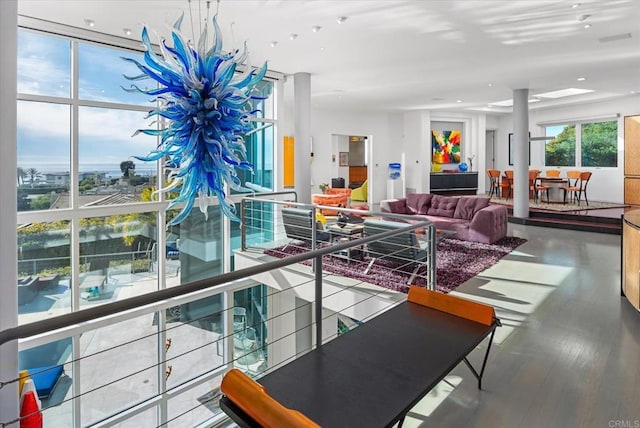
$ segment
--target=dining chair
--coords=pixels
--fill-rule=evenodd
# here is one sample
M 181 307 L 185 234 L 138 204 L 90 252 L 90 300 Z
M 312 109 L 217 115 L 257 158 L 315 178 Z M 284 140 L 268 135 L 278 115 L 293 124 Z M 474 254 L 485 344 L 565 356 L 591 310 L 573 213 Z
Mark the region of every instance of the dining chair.
M 490 180 L 490 190 L 489 197 L 491 198 L 494 194 L 500 196 L 498 194 L 500 187 L 500 170 L 494 169 L 487 169 L 487 174 Z
M 546 177 L 553 178 L 559 178 L 560 176 L 561 171 L 556 169 L 552 169 L 554 170 L 546 170 L 545 175 Z
M 591 172 L 586 172 L 586 171 L 580 173 L 579 183 L 578 181 L 579 189 L 577 195 L 578 205 L 580 205 L 581 198 L 581 194 L 583 196 L 587 206 L 589 205 L 586 192 L 588 183 L 592 174 Z
M 563 190 L 563 203 L 566 204 L 567 202 L 567 193 L 570 193 L 571 199 L 572 202 L 576 200 L 577 194 L 580 190 L 580 186 L 578 186 L 579 180 L 580 182 L 581 171 L 574 170 L 570 171 L 567 171 L 567 185 L 559 188 Z
M 501 183 L 501 190 L 504 198 L 505 190 L 507 195 L 505 198 L 507 199 L 512 196 L 514 182 L 513 177 L 513 170 L 505 170 L 504 173 L 503 180 Z
M 537 180 L 541 170 L 529 170 L 529 189 L 533 196 L 534 202 L 538 202 L 538 192 L 546 192 L 547 196 L 547 202 L 549 202 L 549 187 L 544 185 L 537 184 Z

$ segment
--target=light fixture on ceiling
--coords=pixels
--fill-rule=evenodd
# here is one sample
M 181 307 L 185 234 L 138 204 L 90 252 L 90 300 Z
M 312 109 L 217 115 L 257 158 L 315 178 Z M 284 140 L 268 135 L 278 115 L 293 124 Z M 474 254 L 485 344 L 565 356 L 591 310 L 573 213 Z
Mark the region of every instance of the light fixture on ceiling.
M 565 97 L 569 96 L 578 95 L 594 92 L 593 90 L 574 88 L 566 88 L 568 89 L 563 89 L 535 95 L 536 97 L 553 99 Z
M 341 24 L 345 22 L 348 18 L 349 17 L 341 16 L 337 18 L 338 25 L 339 24 Z
M 295 33 L 291 33 L 289 36 L 290 40 L 293 40 L 291 41 L 295 40 L 298 36 L 299 35 Z
M 325 47 L 320 47 L 320 51 L 324 51 L 325 49 Z
M 587 79 L 584 77 L 581 77 L 577 78 L 577 81 L 584 81 Z
M 586 20 L 591 16 L 587 14 L 582 14 L 584 15 L 579 15 L 578 18 L 579 21 L 582 22 Z
M 455 101 L 457 102 L 455 103 L 461 103 L 464 101 L 459 99 Z
M 488 86 L 491 87 L 493 86 L 493 83 L 488 83 Z
M 278 42 L 276 41 L 272 41 L 270 44 L 271 47 L 274 48 L 275 48 Z
M 585 24 L 584 27 L 586 29 L 591 28 L 591 24 Z
M 575 9 L 576 8 L 577 8 L 582 4 L 578 3 L 573 3 L 571 7 Z
M 320 31 L 322 27 L 317 25 L 315 26 L 313 26 L 312 29 L 313 32 L 316 33 Z
M 132 30 L 128 28 L 124 28 L 123 31 L 127 36 L 130 36 L 132 34 Z
M 86 25 L 90 27 L 94 27 L 95 25 L 95 21 L 91 19 L 85 19 L 84 21 Z

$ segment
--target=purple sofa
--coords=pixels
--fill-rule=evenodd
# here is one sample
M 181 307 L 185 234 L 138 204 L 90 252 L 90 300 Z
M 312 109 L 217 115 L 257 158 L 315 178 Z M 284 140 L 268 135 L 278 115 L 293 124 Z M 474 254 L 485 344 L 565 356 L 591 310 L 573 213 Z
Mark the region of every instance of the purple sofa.
M 457 232 L 455 239 L 465 240 L 486 243 L 492 243 L 506 236 L 507 230 L 507 208 L 503 205 L 489 205 L 489 198 L 483 197 L 458 197 L 421 193 L 407 194 L 406 198 L 384 200 L 380 202 L 382 213 L 403 214 L 413 216 L 418 221 L 426 218 L 434 223 L 438 229 L 452 230 Z M 412 223 L 412 218 L 407 216 L 402 219 L 396 218 L 385 218 L 389 220 L 404 221 Z

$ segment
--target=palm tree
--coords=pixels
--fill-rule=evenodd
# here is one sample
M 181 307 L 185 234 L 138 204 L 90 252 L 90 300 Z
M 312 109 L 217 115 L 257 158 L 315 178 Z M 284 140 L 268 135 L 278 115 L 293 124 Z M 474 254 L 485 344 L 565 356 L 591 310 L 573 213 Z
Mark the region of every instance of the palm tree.
M 35 179 L 39 177 L 40 176 L 40 172 L 37 169 L 33 168 L 29 168 L 25 171 L 28 176 L 29 176 L 30 180 L 31 187 L 33 188 Z
M 121 170 L 123 174 L 123 177 L 127 178 L 131 177 L 129 176 L 135 174 L 135 164 L 132 160 L 129 160 L 121 162 L 120 167 Z
M 24 184 L 24 180 L 27 174 L 26 174 L 25 170 L 21 167 L 17 167 L 17 178 L 18 186 L 22 185 Z

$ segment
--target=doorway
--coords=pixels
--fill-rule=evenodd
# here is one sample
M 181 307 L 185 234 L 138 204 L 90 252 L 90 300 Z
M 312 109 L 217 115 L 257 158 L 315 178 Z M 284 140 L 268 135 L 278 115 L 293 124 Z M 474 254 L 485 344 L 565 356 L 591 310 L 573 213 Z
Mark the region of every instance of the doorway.
M 360 187 L 369 177 L 371 158 L 370 136 L 352 134 L 348 135 L 340 134 L 333 134 L 333 166 L 332 177 L 344 179 L 344 187 L 354 189 Z M 371 187 L 369 184 L 367 193 L 371 195 Z M 367 200 L 370 199 L 367 195 Z
M 496 130 L 486 130 L 485 149 L 486 169 L 495 169 L 495 138 Z M 485 189 L 490 190 L 491 186 L 489 178 L 485 172 Z

